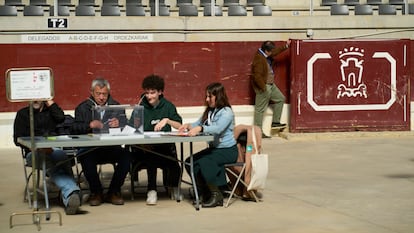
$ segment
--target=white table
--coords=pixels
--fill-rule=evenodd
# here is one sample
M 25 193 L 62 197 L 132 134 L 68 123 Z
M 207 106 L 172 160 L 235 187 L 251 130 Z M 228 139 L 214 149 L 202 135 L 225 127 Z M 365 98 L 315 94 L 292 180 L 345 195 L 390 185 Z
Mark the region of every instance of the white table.
M 186 136 L 176 136 L 168 134 L 152 134 L 119 136 L 105 135 L 89 134 L 87 135 L 67 135 L 52 137 L 42 137 L 38 136 L 34 138 L 34 148 L 36 149 L 56 147 L 94 147 L 103 146 L 126 145 L 154 144 L 173 143 L 181 143 L 181 161 L 184 165 L 183 143 L 189 143 L 190 155 L 190 164 L 189 162 L 191 180 L 194 189 L 195 197 L 195 207 L 198 211 L 200 204 L 193 167 L 193 142 L 208 142 L 214 139 L 212 135 L 200 135 L 192 137 Z M 30 137 L 19 137 L 17 142 L 31 149 L 32 146 Z M 181 178 L 180 181 L 179 191 L 181 188 Z M 183 173 L 183 164 L 181 169 Z

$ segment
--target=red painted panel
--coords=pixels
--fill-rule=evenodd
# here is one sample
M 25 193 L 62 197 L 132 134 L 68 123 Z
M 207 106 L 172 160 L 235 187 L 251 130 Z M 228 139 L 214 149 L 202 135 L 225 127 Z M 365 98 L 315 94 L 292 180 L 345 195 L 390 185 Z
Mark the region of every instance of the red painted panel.
M 90 81 L 99 75 L 111 81 L 112 94 L 120 103 L 131 104 L 137 102 L 137 97 L 141 92 L 141 81 L 147 75 L 155 73 L 164 77 L 166 81 L 165 93 L 167 98 L 174 102 L 178 106 L 198 106 L 204 103 L 204 89 L 210 82 L 222 82 L 227 88 L 231 104 L 236 105 L 254 104 L 254 94 L 251 89 L 249 76 L 251 60 L 255 52 L 260 46 L 261 42 L 198 42 L 194 43 L 182 42 L 168 42 L 164 43 L 135 43 L 113 44 L 0 44 L 0 72 L 4 73 L 9 68 L 43 66 L 51 67 L 55 76 L 55 100 L 65 109 L 72 109 L 89 95 Z M 0 93 L 3 97 L 0 101 L 0 112 L 16 111 L 26 103 L 10 103 L 6 100 L 5 89 L 5 82 L 0 82 Z M 285 62 L 275 68 L 281 83 L 282 91 L 288 94 L 287 84 L 289 81 L 284 70 Z
M 293 75 L 291 97 L 291 132 L 320 131 L 380 130 L 409 130 L 410 116 L 410 101 L 408 67 L 407 63 L 410 59 L 410 44 L 408 40 L 382 40 L 358 41 L 347 40 L 343 41 L 294 41 L 292 51 L 292 71 Z

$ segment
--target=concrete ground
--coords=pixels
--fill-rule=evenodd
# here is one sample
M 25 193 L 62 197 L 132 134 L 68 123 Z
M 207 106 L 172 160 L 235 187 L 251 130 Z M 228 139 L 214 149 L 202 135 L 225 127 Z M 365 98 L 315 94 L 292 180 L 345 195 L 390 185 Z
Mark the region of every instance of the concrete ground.
M 59 226 L 57 215 L 53 215 L 50 221 L 41 221 L 41 232 L 73 232 L 80 233 L 131 232 L 164 233 L 185 232 L 293 233 L 414 233 L 414 134 L 410 132 L 399 132 L 370 133 L 357 132 L 353 133 L 299 134 L 286 133 L 281 136 L 263 140 L 263 150 L 270 155 L 269 173 L 263 201 L 259 203 L 236 200 L 228 208 L 220 207 L 195 211 L 188 195 L 188 186 L 184 186 L 185 198 L 180 204 L 170 199 L 160 189 L 158 205 L 149 207 L 145 203 L 145 189 L 139 189 L 134 201 L 130 200 L 127 180 L 123 191 L 126 202 L 123 206 L 104 204 L 98 207 L 91 207 L 86 203 L 81 207 L 83 214 L 72 216 L 66 216 L 56 200 L 52 200 L 53 209 L 62 213 L 63 225 Z M 31 215 L 13 216 L 13 228 L 9 229 L 9 218 L 12 213 L 31 211 L 27 203 L 23 202 L 23 191 L 24 183 L 20 152 L 17 148 L 0 150 L 0 232 L 36 232 L 37 228 L 32 222 Z M 145 184 L 145 174 L 140 172 L 141 183 Z M 204 144 L 196 144 L 196 150 L 202 148 Z M 111 167 L 105 167 L 105 171 L 109 171 Z

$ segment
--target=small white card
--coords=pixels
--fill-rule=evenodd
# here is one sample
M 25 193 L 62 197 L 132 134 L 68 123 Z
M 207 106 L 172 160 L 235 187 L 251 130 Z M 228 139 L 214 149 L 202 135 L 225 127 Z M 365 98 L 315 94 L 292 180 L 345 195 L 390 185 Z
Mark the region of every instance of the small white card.
M 134 128 L 130 126 L 126 125 L 123 129 L 122 132 L 120 128 L 109 128 L 109 135 L 113 135 L 115 136 L 122 135 L 120 136 L 125 135 L 133 135 L 135 132 L 135 128 Z

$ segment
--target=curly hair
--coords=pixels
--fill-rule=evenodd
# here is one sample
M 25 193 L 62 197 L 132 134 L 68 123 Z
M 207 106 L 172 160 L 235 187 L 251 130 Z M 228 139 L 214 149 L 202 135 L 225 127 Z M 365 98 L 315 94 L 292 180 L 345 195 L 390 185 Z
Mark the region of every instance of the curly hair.
M 147 89 L 154 89 L 160 91 L 164 91 L 164 84 L 165 86 L 164 79 L 158 75 L 152 74 L 144 78 L 143 82 L 142 83 L 142 87 L 144 90 Z

